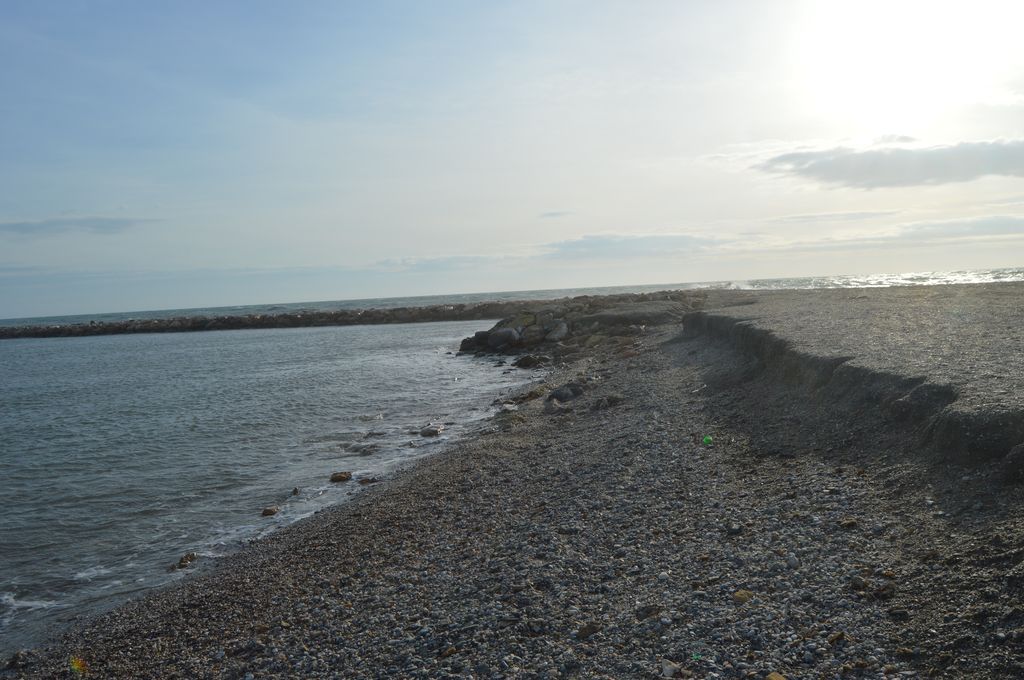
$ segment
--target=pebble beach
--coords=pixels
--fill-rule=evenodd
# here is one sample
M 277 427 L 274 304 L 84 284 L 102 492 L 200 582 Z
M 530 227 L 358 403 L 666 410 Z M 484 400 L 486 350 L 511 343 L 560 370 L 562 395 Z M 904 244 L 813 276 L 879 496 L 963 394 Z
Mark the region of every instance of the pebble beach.
M 813 293 L 721 294 L 673 310 L 660 306 L 656 323 L 640 323 L 632 311 L 621 330 L 543 349 L 550 356 L 532 384 L 509 401 L 481 433 L 372 486 L 350 502 L 322 511 L 170 586 L 82 624 L 48 646 L 16 653 L 3 675 L 21 678 L 732 678 L 781 679 L 920 677 L 1008 678 L 1024 676 L 1024 515 L 1022 502 L 1019 391 L 1019 283 L 933 289 L 929 303 L 909 289 L 857 290 L 869 303 L 906 314 L 857 361 L 855 340 L 838 362 L 828 335 L 776 322 L 778 314 L 827 318 L 837 300 Z M 914 352 L 915 363 L 901 362 L 896 351 L 917 328 L 906 318 L 950 319 L 945 336 L 928 335 L 940 348 L 956 341 L 958 319 L 971 304 L 986 305 L 985 323 L 999 331 L 1006 374 L 995 389 L 986 345 L 959 344 L 964 371 L 951 370 L 948 355 L 931 371 L 925 352 Z M 847 340 L 876 327 L 866 310 L 828 331 Z M 980 421 L 1000 430 L 975 451 L 964 437 Z M 959 394 L 971 408 L 955 408 Z

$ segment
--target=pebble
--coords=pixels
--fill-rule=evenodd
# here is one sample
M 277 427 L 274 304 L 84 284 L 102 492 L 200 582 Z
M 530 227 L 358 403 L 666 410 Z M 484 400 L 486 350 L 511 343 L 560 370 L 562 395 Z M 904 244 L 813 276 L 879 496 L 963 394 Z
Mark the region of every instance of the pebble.
M 886 514 L 873 497 L 874 472 L 836 476 L 834 463 L 807 445 L 794 460 L 758 459 L 748 441 L 757 424 L 732 425 L 729 401 L 747 398 L 740 391 L 679 389 L 696 379 L 686 358 L 696 342 L 659 344 L 627 371 L 613 361 L 557 369 L 549 385 L 587 384 L 573 402 L 574 415 L 543 417 L 541 400 L 517 402 L 524 419 L 513 432 L 489 432 L 357 496 L 344 507 L 327 511 L 223 560 L 221 568 L 101 617 L 39 660 L 26 678 L 65 677 L 68 657 L 88 649 L 95 677 L 267 677 L 401 677 L 562 678 L 673 677 L 786 679 L 783 670 L 795 678 L 878 677 L 906 639 L 915 639 L 906 665 L 936 661 L 944 645 L 973 630 L 962 677 L 1000 677 L 985 663 L 1016 663 L 1021 656 L 1003 622 L 1002 582 L 988 595 L 980 587 L 946 608 L 959 614 L 982 603 L 995 613 L 990 620 L 935 619 L 938 631 L 919 631 L 918 596 L 940 602 L 956 591 L 941 560 L 915 561 L 912 549 L 922 545 L 928 509 L 918 501 L 903 515 Z M 950 520 L 940 531 L 962 531 L 963 556 L 986 547 Z M 691 432 L 716 431 L 716 447 L 698 447 Z M 609 393 L 625 397 L 615 409 L 591 409 Z M 811 429 L 795 432 L 784 448 L 802 448 L 797 435 L 832 436 Z M 986 555 L 1017 548 L 1016 536 Z M 652 343 L 677 337 L 647 334 Z M 742 389 L 758 390 L 756 377 Z

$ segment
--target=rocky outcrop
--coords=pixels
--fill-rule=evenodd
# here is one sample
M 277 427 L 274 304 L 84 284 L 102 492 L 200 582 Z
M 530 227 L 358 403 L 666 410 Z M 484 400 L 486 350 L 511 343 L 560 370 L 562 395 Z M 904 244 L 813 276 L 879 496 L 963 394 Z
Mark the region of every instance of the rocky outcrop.
M 604 296 L 584 296 L 554 301 L 543 301 L 520 304 L 513 314 L 506 317 L 488 331 L 479 331 L 461 342 L 460 351 L 466 353 L 517 353 L 543 346 L 555 346 L 566 348 L 595 346 L 611 339 L 638 335 L 643 333 L 647 327 L 680 322 L 685 314 L 702 308 L 707 296 L 703 291 L 666 291 L 655 293 L 614 295 Z M 517 363 L 519 367 L 526 368 L 536 366 L 527 361 L 525 365 Z

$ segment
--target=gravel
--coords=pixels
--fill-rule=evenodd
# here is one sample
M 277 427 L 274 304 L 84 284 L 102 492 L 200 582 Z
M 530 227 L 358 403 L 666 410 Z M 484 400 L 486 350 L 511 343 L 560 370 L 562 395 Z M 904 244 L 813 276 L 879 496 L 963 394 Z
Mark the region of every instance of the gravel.
M 1014 677 L 1024 675 L 1024 608 L 1019 604 L 1024 571 L 1020 488 L 996 484 L 990 468 L 942 465 L 920 448 L 914 432 L 887 421 L 881 412 L 810 392 L 713 338 L 683 336 L 677 326 L 662 326 L 624 343 L 600 345 L 580 360 L 556 367 L 518 409 L 496 416 L 490 430 L 369 489 L 354 501 L 282 530 L 207 571 L 89 622 L 49 647 L 20 655 L 9 674 L 29 678 L 73 677 L 68 661 L 75 656 L 89 665 L 89 676 L 117 678 L 653 678 Z M 581 392 L 561 409 L 544 409 L 545 394 L 571 382 Z

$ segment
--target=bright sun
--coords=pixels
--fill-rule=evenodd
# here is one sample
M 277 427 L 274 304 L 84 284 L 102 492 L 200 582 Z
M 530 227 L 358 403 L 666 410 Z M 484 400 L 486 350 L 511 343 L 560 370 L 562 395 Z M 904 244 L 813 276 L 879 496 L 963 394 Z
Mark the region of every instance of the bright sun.
M 949 110 L 981 102 L 995 103 L 1022 95 L 1007 88 L 1024 64 L 1020 30 L 1024 23 L 1024 2 L 947 2 L 932 0 L 859 0 L 855 2 L 810 2 L 801 21 L 794 28 L 792 68 L 802 108 L 845 124 L 858 134 L 919 130 Z

